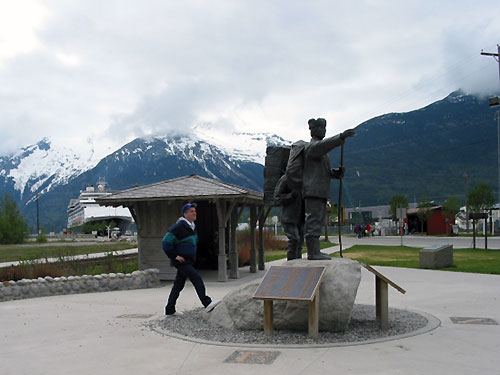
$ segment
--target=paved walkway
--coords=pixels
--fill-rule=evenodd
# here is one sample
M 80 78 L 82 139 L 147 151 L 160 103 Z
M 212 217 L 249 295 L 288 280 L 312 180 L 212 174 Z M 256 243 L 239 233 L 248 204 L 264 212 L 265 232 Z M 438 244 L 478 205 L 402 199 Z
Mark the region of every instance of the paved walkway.
M 357 244 L 368 244 L 379 245 L 400 246 L 402 241 L 404 246 L 417 247 L 425 247 L 437 244 L 452 244 L 454 248 L 473 248 L 473 237 L 443 237 L 431 236 L 409 235 L 404 237 L 394 236 L 385 236 L 365 237 L 359 238 L 352 236 L 343 236 L 342 239 L 343 245 L 349 246 Z M 487 242 L 488 249 L 500 249 L 500 237 L 488 237 Z M 476 240 L 476 249 L 485 249 L 485 239 L 479 236 Z M 338 242 L 338 236 L 330 236 L 330 241 L 334 242 Z
M 134 254 L 138 252 L 138 248 L 133 248 L 131 249 L 122 250 L 108 251 L 110 252 L 92 253 L 83 255 L 79 255 L 69 256 L 63 257 L 64 260 L 85 259 L 91 259 L 105 257 L 111 253 L 116 256 L 130 254 Z M 8 267 L 12 265 L 17 265 L 23 262 L 19 261 L 14 261 L 10 262 L 6 262 L 0 263 L 0 268 L 4 267 Z M 47 262 L 51 263 L 60 261 L 60 258 L 48 258 L 46 259 L 40 259 L 40 262 Z
M 318 374 L 500 374 L 500 325 L 479 324 L 478 318 L 490 318 L 500 323 L 500 276 L 384 267 L 375 267 L 381 272 L 406 289 L 404 296 L 390 287 L 389 302 L 391 307 L 421 311 L 432 315 L 441 321 L 441 326 L 431 332 L 402 339 L 371 344 L 339 347 L 298 349 L 233 347 L 201 344 L 163 336 L 142 326 L 148 319 L 160 319 L 172 282 L 165 283 L 163 287 L 151 289 L 48 297 L 5 302 L 0 303 L 0 338 L 3 345 L 0 354 L 1 374 L 17 374 L 147 374 Z M 263 271 L 251 275 L 247 267 L 242 270 L 240 279 L 222 283 L 216 281 L 216 272 L 204 272 L 208 293 L 219 300 L 240 284 L 264 275 Z M 357 303 L 374 305 L 374 279 L 372 274 L 362 268 L 362 278 L 356 299 Z M 276 357 L 271 364 L 227 363 L 226 359 L 237 357 L 241 363 L 252 357 L 255 351 L 272 352 Z M 194 289 L 187 285 L 178 302 L 179 309 L 191 309 L 199 306 Z M 473 318 L 468 320 L 469 324 L 454 324 L 451 317 Z M 239 358 L 238 350 L 244 352 Z

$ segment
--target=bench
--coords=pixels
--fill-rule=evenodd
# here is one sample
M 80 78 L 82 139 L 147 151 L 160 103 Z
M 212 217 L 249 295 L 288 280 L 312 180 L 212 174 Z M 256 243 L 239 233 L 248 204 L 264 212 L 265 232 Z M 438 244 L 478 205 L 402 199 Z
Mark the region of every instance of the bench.
M 453 245 L 448 244 L 446 245 L 435 245 L 431 246 L 421 249 L 419 254 L 420 258 L 420 268 L 427 269 L 444 268 L 453 266 Z

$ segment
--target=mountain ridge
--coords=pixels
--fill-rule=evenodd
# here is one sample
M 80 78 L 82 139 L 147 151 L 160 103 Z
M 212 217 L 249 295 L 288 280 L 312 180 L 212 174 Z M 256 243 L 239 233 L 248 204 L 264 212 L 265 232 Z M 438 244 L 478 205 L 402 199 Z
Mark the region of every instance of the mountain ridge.
M 488 182 L 496 192 L 498 188 L 497 151 L 497 125 L 487 99 L 457 91 L 438 101 L 420 109 L 404 113 L 389 113 L 366 121 L 356 127 L 356 137 L 346 139 L 344 157 L 345 174 L 343 203 L 350 207 L 386 204 L 394 194 L 405 194 L 410 201 L 418 201 L 424 194 L 439 204 L 453 194 L 464 201 L 467 182 L 469 191 L 478 182 Z M 15 155 L 18 159 L 0 157 L 0 193 L 10 193 L 19 204 L 30 225 L 34 226 L 35 210 L 34 199 L 41 193 L 39 200 L 41 223 L 59 229 L 65 226 L 66 206 L 71 198 L 76 198 L 82 189 L 104 177 L 112 189 L 119 190 L 191 174 L 214 178 L 259 191 L 263 188 L 263 162 L 266 146 L 273 144 L 291 144 L 278 135 L 262 133 L 233 133 L 224 139 L 224 132 L 205 126 L 198 129 L 199 135 L 167 135 L 136 138 L 100 160 L 91 162 L 91 149 L 85 157 L 73 158 L 70 150 L 45 158 L 55 162 L 34 171 L 37 165 L 35 158 L 27 170 L 16 180 L 14 170 L 22 164 L 21 156 L 46 155 L 53 147 L 48 139 L 22 149 Z M 329 153 L 333 167 L 339 164 L 339 150 Z M 338 184 L 334 181 L 331 188 L 332 201 L 337 202 Z M 65 166 L 61 159 L 72 163 Z
M 359 125 L 356 129 L 356 136 L 346 141 L 344 158 L 347 170 L 344 182 L 351 197 L 350 206 L 387 204 L 393 194 L 405 194 L 409 200 L 417 202 L 424 195 L 437 202 L 442 202 L 453 194 L 465 202 L 465 188 L 464 172 L 468 175 L 469 191 L 479 182 L 489 183 L 494 190 L 498 190 L 497 149 L 497 125 L 493 118 L 495 112 L 489 108 L 487 99 L 457 91 L 440 100 L 420 109 L 405 113 L 391 113 L 371 119 Z M 338 163 L 338 156 L 331 154 L 332 164 Z
M 66 209 L 70 199 L 77 198 L 80 192 L 103 177 L 113 190 L 122 190 L 138 185 L 142 185 L 191 174 L 197 174 L 242 186 L 259 191 L 263 183 L 262 164 L 252 161 L 251 152 L 240 149 L 236 156 L 193 135 L 168 135 L 137 138 L 129 142 L 92 165 L 87 164 L 88 168 L 77 168 L 68 162 L 66 170 L 62 161 L 45 165 L 43 161 L 52 161 L 62 154 L 59 149 L 51 149 L 51 143 L 47 138 L 8 157 L 0 157 L 0 193 L 8 193 L 19 203 L 21 211 L 27 218 L 29 225 L 34 226 L 35 209 L 34 200 L 39 197 L 40 221 L 60 229 L 65 227 Z M 264 135 L 260 134 L 254 135 L 246 134 L 264 150 L 269 142 L 281 142 L 283 138 L 270 134 Z M 23 163 L 30 167 L 25 170 L 15 168 L 23 167 Z M 250 148 L 255 148 L 256 144 L 249 144 Z M 34 172 L 32 166 L 39 166 Z M 68 157 L 64 156 L 62 160 L 67 161 Z

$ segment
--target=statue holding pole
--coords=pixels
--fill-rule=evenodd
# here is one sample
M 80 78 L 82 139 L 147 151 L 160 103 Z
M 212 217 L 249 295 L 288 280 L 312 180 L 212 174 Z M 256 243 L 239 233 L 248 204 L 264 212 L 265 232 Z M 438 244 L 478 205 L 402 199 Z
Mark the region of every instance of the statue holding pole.
M 305 213 L 305 219 L 304 234 L 306 241 L 308 255 L 307 260 L 322 260 L 331 259 L 329 255 L 324 254 L 320 252 L 320 243 L 319 239 L 323 225 L 326 211 L 326 204 L 330 190 L 330 182 L 331 178 L 335 178 L 340 179 L 344 173 L 344 167 L 333 169 L 331 168 L 328 153 L 335 148 L 342 145 L 347 137 L 351 137 L 355 134 L 353 129 L 346 130 L 342 133 L 332 137 L 325 138 L 326 132 L 326 120 L 322 118 L 310 119 L 308 123 L 311 135 L 311 140 L 304 148 L 304 165 L 302 194 L 304 199 Z

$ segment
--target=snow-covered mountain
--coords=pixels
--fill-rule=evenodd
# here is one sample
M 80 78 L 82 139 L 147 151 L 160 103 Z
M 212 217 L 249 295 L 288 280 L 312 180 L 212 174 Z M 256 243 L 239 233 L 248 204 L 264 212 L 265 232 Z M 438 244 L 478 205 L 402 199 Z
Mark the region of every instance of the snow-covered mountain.
M 58 145 L 53 145 L 49 138 L 45 138 L 36 144 L 25 147 L 12 155 L 0 156 L 0 183 L 3 185 L 10 185 L 12 191 L 15 191 L 19 201 L 28 200 L 34 195 L 39 193 L 43 194 L 48 192 L 56 186 L 67 183 L 74 177 L 94 167 L 97 161 L 92 160 L 93 152 L 91 145 L 85 153 L 76 153 L 72 150 L 66 147 Z
M 24 148 L 14 155 L 0 157 L 0 194 L 8 193 L 20 203 L 20 208 L 31 226 L 36 218 L 35 205 L 29 201 L 39 192 L 45 192 L 39 199 L 41 225 L 47 226 L 54 225 L 56 231 L 65 226 L 67 205 L 70 199 L 75 198 L 87 185 L 96 183 L 100 178 L 105 178 L 111 189 L 119 190 L 191 174 L 197 174 L 244 186 L 256 190 L 263 190 L 263 162 L 267 145 L 288 142 L 279 137 L 268 134 L 233 133 L 224 129 L 203 125 L 194 129 L 191 135 L 172 135 L 135 139 L 97 162 L 92 161 L 92 150 L 85 156 L 54 146 L 46 139 L 35 145 Z M 396 194 L 403 194 L 416 199 L 424 194 L 440 203 L 452 195 L 463 198 L 464 172 L 467 172 L 471 188 L 478 182 L 488 182 L 496 191 L 498 187 L 496 156 L 497 124 L 486 99 L 456 92 L 441 100 L 421 109 L 405 113 L 389 114 L 372 119 L 356 127 L 356 136 L 346 142 L 344 161 L 346 172 L 344 179 L 346 205 L 353 206 L 361 202 L 365 205 L 385 204 Z M 339 151 L 330 154 L 332 166 L 338 165 Z M 331 197 L 335 196 L 336 183 L 332 183 Z
M 230 154 L 203 140 L 190 136 L 171 136 L 140 138 L 134 140 L 103 159 L 89 173 L 96 176 L 89 179 L 104 175 L 111 187 L 115 189 L 123 189 L 133 185 L 146 184 L 190 174 L 195 174 L 245 186 L 257 190 L 261 190 L 263 179 L 261 165 L 250 160 L 245 160 Z
M 244 186 L 256 190 L 262 190 L 263 182 L 263 165 L 266 147 L 271 144 L 285 144 L 289 142 L 275 135 L 242 133 L 223 134 L 215 130 L 205 127 L 190 135 L 168 135 L 135 139 L 100 160 L 93 160 L 94 153 L 90 142 L 87 150 L 81 154 L 67 148 L 55 145 L 48 139 L 44 139 L 34 145 L 25 147 L 14 154 L 0 157 L 0 194 L 9 193 L 18 203 L 31 226 L 34 222 L 35 198 L 39 195 L 41 222 L 51 222 L 57 229 L 65 226 L 66 210 L 69 200 L 78 196 L 80 191 L 104 177 L 112 190 L 121 190 L 137 185 L 142 185 L 191 174 L 196 174 Z
M 202 140 L 208 143 L 216 146 L 221 150 L 234 158 L 241 160 L 245 160 L 255 162 L 260 164 L 264 164 L 266 151 L 266 147 L 270 145 L 291 144 L 291 142 L 277 135 L 268 133 L 260 133 L 238 132 L 234 131 L 230 133 L 223 129 L 219 129 L 211 124 L 198 124 L 193 129 L 196 139 Z
M 57 186 L 66 184 L 71 180 L 96 166 L 100 160 L 93 159 L 93 150 L 90 143 L 88 150 L 78 153 L 66 147 L 55 145 L 46 137 L 36 144 L 25 147 L 12 155 L 0 156 L 0 185 L 4 185 L 4 190 L 15 193 L 19 201 L 29 201 L 31 197 L 37 194 L 45 194 Z M 155 141 L 163 141 L 165 150 L 154 149 L 157 155 L 174 155 L 183 159 L 199 162 L 208 175 L 214 178 L 217 174 L 210 169 L 209 165 L 214 165 L 214 160 L 225 158 L 234 162 L 245 161 L 263 164 L 267 145 L 272 144 L 282 144 L 290 143 L 278 136 L 269 134 L 235 133 L 228 135 L 207 126 L 198 126 L 193 135 L 151 137 L 143 139 L 145 149 L 124 147 L 111 154 L 114 158 L 137 157 L 144 157 L 154 145 L 158 146 Z

